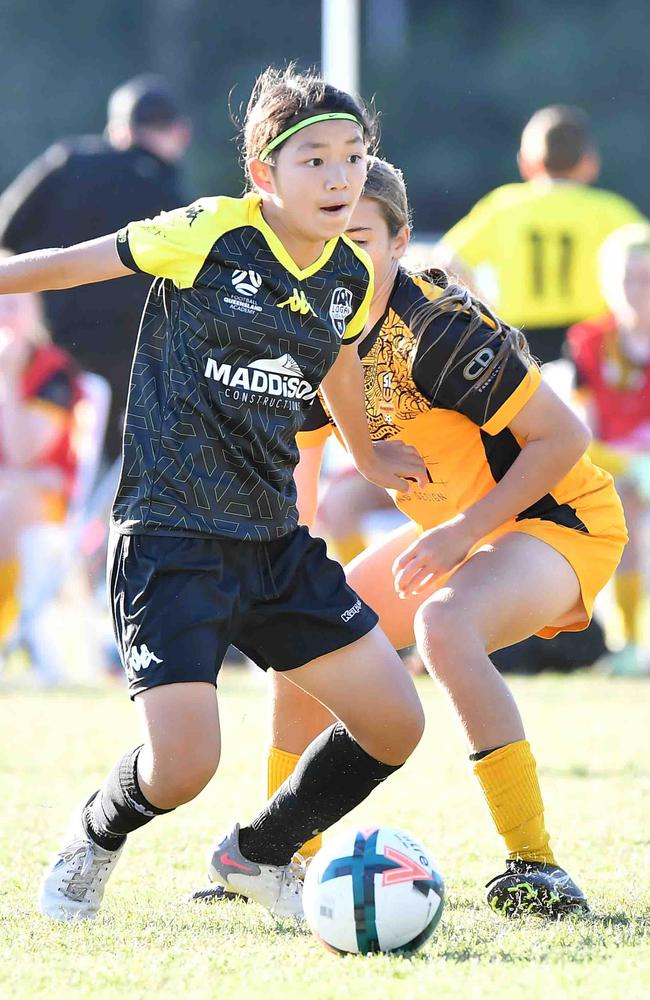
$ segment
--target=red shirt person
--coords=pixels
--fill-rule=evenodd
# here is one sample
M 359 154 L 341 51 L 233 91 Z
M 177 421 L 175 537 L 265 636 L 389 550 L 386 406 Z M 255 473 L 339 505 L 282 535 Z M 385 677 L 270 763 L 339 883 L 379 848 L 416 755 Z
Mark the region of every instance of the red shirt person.
M 576 366 L 577 380 L 594 437 L 592 458 L 616 477 L 618 491 L 624 505 L 630 538 L 615 579 L 615 590 L 623 621 L 625 646 L 612 660 L 612 670 L 635 673 L 648 668 L 647 656 L 638 650 L 641 639 L 641 607 L 644 595 L 642 564 L 642 519 L 650 498 L 650 225 L 635 223 L 618 229 L 607 238 L 600 252 L 600 269 L 602 290 L 611 312 L 600 319 L 575 325 L 568 332 L 569 350 Z

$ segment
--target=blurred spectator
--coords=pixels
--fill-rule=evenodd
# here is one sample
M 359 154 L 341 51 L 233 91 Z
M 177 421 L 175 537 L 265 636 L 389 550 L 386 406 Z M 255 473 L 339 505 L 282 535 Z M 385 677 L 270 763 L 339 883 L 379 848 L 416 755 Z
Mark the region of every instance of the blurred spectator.
M 69 138 L 56 143 L 22 172 L 0 198 L 0 245 L 15 253 L 82 242 L 118 229 L 133 219 L 149 217 L 187 202 L 179 184 L 178 165 L 190 141 L 190 127 L 180 110 L 176 98 L 162 78 L 146 75 L 130 80 L 110 95 L 105 135 Z M 151 279 L 143 274 L 125 282 L 112 281 L 44 294 L 46 320 L 55 343 L 71 353 L 81 368 L 101 374 L 109 381 L 113 396 L 105 449 L 107 459 L 112 462 L 121 452 L 122 418 L 126 402 L 131 361 L 142 310 Z
M 644 575 L 643 524 L 650 502 L 650 225 L 633 223 L 612 233 L 604 243 L 599 258 L 602 291 L 610 312 L 600 319 L 575 325 L 568 332 L 569 348 L 577 369 L 577 380 L 594 437 L 591 457 L 614 475 L 625 510 L 630 540 L 625 550 L 614 582 L 616 599 L 622 616 L 625 645 L 610 661 L 612 671 L 618 673 L 647 672 L 650 665 L 647 653 L 641 653 L 643 603 L 645 599 Z
M 474 273 L 470 281 L 505 321 L 524 330 L 534 356 L 544 363 L 560 358 L 567 328 L 573 323 L 602 314 L 606 308 L 599 285 L 596 258 L 603 240 L 615 229 L 642 218 L 635 207 L 617 194 L 589 187 L 599 176 L 600 158 L 589 132 L 587 117 L 578 108 L 555 106 L 536 111 L 524 129 L 517 163 L 524 182 L 503 185 L 487 195 L 443 237 L 440 248 L 445 266 L 462 274 Z
M 26 529 L 43 522 L 61 521 L 65 516 L 75 471 L 74 431 L 76 405 L 80 397 L 77 368 L 68 354 L 50 343 L 42 321 L 38 297 L 32 294 L 0 296 L 0 645 L 5 644 L 18 618 L 20 579 L 19 550 L 21 535 Z

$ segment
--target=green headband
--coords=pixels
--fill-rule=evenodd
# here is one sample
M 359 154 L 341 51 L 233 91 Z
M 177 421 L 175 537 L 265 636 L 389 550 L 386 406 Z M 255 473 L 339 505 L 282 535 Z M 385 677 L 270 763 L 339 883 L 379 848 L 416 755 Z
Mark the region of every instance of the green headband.
M 294 125 L 282 132 L 267 144 L 259 155 L 260 161 L 265 161 L 271 151 L 275 149 L 294 134 L 308 126 L 319 122 L 333 120 L 347 120 L 355 122 L 361 129 L 364 133 L 364 127 L 357 117 L 353 113 L 340 112 L 329 112 L 309 117 Z

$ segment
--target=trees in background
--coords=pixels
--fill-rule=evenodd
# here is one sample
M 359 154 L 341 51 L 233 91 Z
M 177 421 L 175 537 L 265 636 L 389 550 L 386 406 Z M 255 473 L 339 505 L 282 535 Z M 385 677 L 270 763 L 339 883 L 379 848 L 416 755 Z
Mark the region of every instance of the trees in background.
M 364 0 L 363 88 L 382 112 L 382 151 L 405 168 L 419 230 L 443 230 L 492 186 L 517 178 L 515 157 L 520 129 L 534 108 L 551 103 L 578 103 L 591 113 L 604 160 L 602 183 L 627 195 L 650 214 L 650 197 L 645 180 L 650 152 L 650 131 L 644 128 L 650 77 L 646 40 L 650 30 L 650 5 L 638 0 L 490 0 L 461 0 L 433 3 L 429 0 Z M 320 50 L 320 0 L 252 0 L 238 5 L 226 0 L 72 0 L 59 5 L 47 0 L 0 0 L 0 123 L 4 139 L 0 170 L 0 186 L 10 180 L 24 164 L 60 135 L 102 130 L 107 92 L 124 78 L 146 69 L 167 74 L 183 91 L 195 124 L 195 141 L 189 161 L 190 187 L 196 193 L 217 190 L 239 193 L 242 183 L 232 139 L 236 132 L 227 105 L 236 115 L 260 67 L 296 57 L 303 66 L 317 64 Z

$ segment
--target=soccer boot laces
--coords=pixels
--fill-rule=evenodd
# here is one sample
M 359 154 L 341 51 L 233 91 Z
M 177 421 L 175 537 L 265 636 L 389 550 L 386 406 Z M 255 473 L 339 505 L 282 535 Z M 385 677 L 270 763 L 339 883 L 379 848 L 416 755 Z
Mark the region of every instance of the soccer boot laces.
M 553 919 L 563 915 L 588 912 L 589 908 L 586 897 L 564 869 L 554 865 L 520 859 L 507 859 L 505 872 L 496 876 L 487 883 L 487 902 L 493 911 L 507 917 L 517 917 L 527 913 Z
M 239 823 L 231 832 L 221 840 L 212 854 L 209 864 L 208 876 L 211 882 L 222 886 L 229 893 L 237 893 L 263 906 L 276 916 L 303 919 L 302 895 L 304 871 L 304 864 L 296 855 L 288 865 L 278 866 L 260 864 L 250 861 L 243 856 L 239 848 Z
M 57 853 L 41 882 L 39 897 L 39 909 L 46 916 L 54 920 L 64 921 L 94 919 L 99 911 L 106 884 L 122 852 L 124 845 L 115 850 L 107 850 L 96 844 L 87 833 L 83 825 L 82 816 L 87 803 L 76 812 L 64 844 Z

